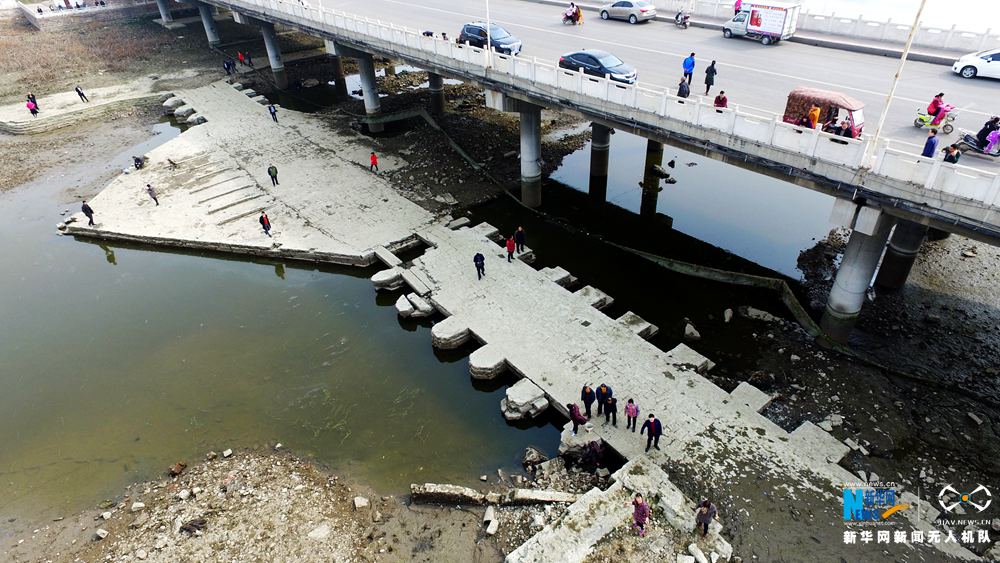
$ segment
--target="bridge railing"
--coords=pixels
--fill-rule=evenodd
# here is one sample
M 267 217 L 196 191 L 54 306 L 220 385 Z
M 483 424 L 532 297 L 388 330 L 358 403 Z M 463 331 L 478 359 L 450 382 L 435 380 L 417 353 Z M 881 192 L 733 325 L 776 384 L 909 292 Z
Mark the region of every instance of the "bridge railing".
M 511 56 L 422 34 L 416 30 L 336 10 L 281 0 L 226 0 L 234 5 L 246 4 L 292 15 L 298 19 L 320 23 L 336 34 L 416 63 L 448 68 L 460 75 L 470 75 L 488 81 L 505 81 L 529 93 L 566 100 L 572 99 L 582 108 L 671 129 L 671 120 L 719 131 L 741 140 L 809 157 L 827 163 L 856 169 L 862 167 L 870 140 L 866 138 L 852 139 L 784 123 L 780 114 L 748 107 L 715 108 L 709 99 L 679 98 L 666 89 L 637 84 L 629 85 L 523 56 Z M 887 147 L 877 151 L 871 164 L 873 173 L 909 182 L 921 187 L 929 200 L 939 199 L 937 194 L 949 194 L 993 206 L 999 204 L 1000 174 L 940 162 Z

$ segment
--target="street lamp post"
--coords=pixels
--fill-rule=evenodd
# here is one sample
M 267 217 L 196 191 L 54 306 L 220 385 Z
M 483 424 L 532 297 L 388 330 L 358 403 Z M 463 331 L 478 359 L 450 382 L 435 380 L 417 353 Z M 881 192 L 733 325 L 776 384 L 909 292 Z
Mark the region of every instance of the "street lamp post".
M 897 87 L 900 78 L 915 35 L 920 26 L 921 16 L 927 0 L 921 0 L 905 45 L 892 85 L 888 94 L 886 104 L 877 124 L 874 135 L 865 151 L 865 155 L 862 166 L 869 166 L 873 164 L 870 160 L 872 156 L 871 151 L 876 150 L 877 145 Z
M 490 69 L 492 60 L 491 29 L 491 21 L 489 4 L 489 0 L 486 0 L 486 46 L 485 44 L 486 52 L 486 67 Z

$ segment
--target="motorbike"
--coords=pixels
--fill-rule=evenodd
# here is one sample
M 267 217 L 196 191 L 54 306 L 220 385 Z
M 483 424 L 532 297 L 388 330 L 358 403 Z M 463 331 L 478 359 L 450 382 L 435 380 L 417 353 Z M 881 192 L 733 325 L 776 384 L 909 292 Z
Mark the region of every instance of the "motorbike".
M 954 129 L 952 123 L 958 118 L 958 113 L 953 111 L 955 106 L 951 105 L 945 105 L 944 107 L 948 112 L 943 120 L 937 125 L 931 125 L 935 118 L 935 116 L 927 113 L 923 108 L 917 110 L 917 116 L 914 121 L 914 126 L 918 128 L 929 127 L 939 127 L 944 134 L 950 134 Z
M 961 129 L 961 137 L 958 142 L 959 147 L 987 156 L 994 157 L 1000 156 L 1000 144 L 994 147 L 992 151 L 987 152 L 985 147 L 981 145 L 975 133 Z
M 675 25 L 680 28 L 685 29 L 689 27 L 690 15 L 682 12 L 678 12 L 674 20 Z
M 577 22 L 575 15 L 571 15 L 564 12 L 562 15 L 562 23 L 565 25 L 575 25 Z

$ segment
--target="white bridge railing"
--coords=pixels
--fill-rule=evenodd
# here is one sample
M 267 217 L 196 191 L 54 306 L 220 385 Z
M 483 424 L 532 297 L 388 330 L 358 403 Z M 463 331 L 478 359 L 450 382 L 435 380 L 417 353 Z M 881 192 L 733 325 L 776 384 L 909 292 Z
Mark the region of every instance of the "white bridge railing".
M 448 68 L 440 59 L 450 60 L 451 71 L 494 81 L 504 81 L 513 87 L 550 99 L 572 99 L 584 109 L 670 130 L 670 120 L 721 132 L 739 141 L 772 147 L 856 171 L 864 165 L 865 154 L 871 154 L 871 169 L 874 174 L 923 186 L 915 191 L 932 203 L 940 200 L 940 195 L 948 194 L 991 207 L 1000 206 L 1000 174 L 943 162 L 940 157 L 928 158 L 890 148 L 887 142 L 873 151 L 867 151 L 870 140 L 845 138 L 785 123 L 779 114 L 751 108 L 715 108 L 710 101 L 676 97 L 665 89 L 628 85 L 524 57 L 505 55 L 435 37 L 427 37 L 420 32 L 397 25 L 297 1 L 269 0 L 223 0 L 236 7 L 245 5 L 285 14 L 359 43 L 366 44 L 416 63 L 423 61 Z

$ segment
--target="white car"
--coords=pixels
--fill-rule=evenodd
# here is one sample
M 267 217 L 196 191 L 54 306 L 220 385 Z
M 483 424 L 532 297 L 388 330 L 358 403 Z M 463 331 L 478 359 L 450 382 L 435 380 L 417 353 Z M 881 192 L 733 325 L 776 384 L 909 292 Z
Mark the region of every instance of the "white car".
M 994 49 L 968 54 L 963 56 L 956 61 L 953 66 L 953 71 L 965 78 L 974 78 L 978 76 L 996 78 L 1000 78 L 1000 49 Z

